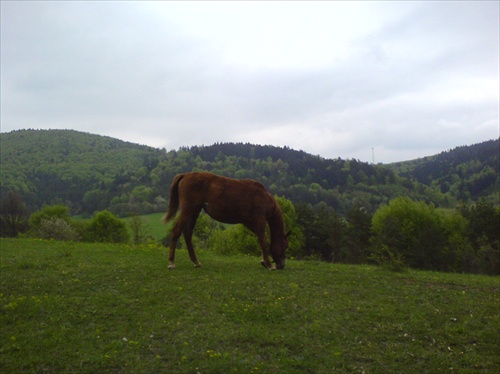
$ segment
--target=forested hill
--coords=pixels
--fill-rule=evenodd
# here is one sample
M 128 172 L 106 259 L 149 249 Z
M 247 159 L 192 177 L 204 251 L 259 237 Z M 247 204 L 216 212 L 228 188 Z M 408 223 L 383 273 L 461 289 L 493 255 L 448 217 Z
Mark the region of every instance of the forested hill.
M 482 196 L 496 198 L 498 204 L 498 194 L 500 190 L 500 143 L 498 139 L 467 146 L 462 146 L 433 156 L 411 161 L 396 163 L 391 165 L 394 171 L 399 175 L 432 187 L 443 193 L 449 193 L 461 200 L 476 199 Z
M 425 159 L 390 165 L 373 165 L 355 160 L 327 159 L 287 148 L 237 143 L 225 143 L 208 146 L 183 147 L 173 152 L 121 141 L 116 139 L 69 130 L 22 130 L 1 134 L 1 195 L 9 190 L 17 191 L 32 211 L 46 204 L 64 204 L 70 206 L 74 214 L 91 214 L 98 210 L 108 209 L 120 215 L 165 211 L 168 187 L 175 173 L 203 170 L 237 178 L 254 178 L 265 184 L 273 193 L 284 196 L 296 203 L 326 204 L 345 214 L 356 203 L 373 212 L 380 204 L 400 195 L 420 199 L 445 207 L 455 206 L 459 199 L 473 201 L 484 195 L 492 199 L 498 188 L 498 140 L 461 148 Z

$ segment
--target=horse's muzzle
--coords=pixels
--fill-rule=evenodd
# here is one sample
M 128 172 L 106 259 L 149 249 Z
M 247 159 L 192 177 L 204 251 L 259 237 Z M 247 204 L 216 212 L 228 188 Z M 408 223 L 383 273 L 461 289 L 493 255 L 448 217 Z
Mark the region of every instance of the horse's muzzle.
M 276 265 L 276 268 L 280 270 L 283 270 L 285 266 L 285 262 L 283 259 L 282 261 L 276 262 L 275 261 Z

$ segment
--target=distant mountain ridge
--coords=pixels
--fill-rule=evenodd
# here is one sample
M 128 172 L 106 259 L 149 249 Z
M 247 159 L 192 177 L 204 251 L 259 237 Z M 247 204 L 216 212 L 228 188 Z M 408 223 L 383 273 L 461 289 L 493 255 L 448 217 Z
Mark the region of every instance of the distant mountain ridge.
M 433 203 L 438 206 L 447 207 L 455 206 L 459 200 L 474 201 L 483 197 L 498 203 L 499 171 L 499 140 L 492 140 L 470 146 L 461 147 L 426 158 L 387 165 L 373 165 L 356 160 L 326 159 L 288 148 L 239 143 L 219 143 L 209 146 L 182 147 L 177 150 L 168 151 L 122 141 L 117 139 L 70 130 L 21 130 L 0 134 L 1 148 L 1 193 L 11 190 L 18 191 L 32 211 L 45 204 L 61 203 L 69 206 L 75 214 L 91 214 L 97 210 L 107 209 L 122 215 L 163 211 L 166 207 L 169 184 L 176 173 L 197 170 L 204 170 L 237 178 L 254 178 L 262 182 L 274 193 L 285 196 L 295 203 L 326 204 L 345 214 L 354 204 L 360 204 L 372 212 L 380 205 L 397 196 L 403 195 Z
M 498 139 L 467 146 L 460 146 L 448 151 L 445 151 L 433 156 L 405 162 L 392 163 L 393 170 L 403 177 L 409 178 L 425 185 L 439 189 L 444 194 L 454 188 L 458 198 L 465 200 L 469 198 L 476 200 L 481 196 L 496 195 L 498 205 L 498 194 L 500 190 L 500 143 Z

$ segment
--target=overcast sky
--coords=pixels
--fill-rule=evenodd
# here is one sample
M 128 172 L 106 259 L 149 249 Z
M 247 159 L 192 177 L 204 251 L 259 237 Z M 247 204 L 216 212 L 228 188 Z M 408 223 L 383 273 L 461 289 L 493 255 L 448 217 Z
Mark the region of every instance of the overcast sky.
M 210 145 L 216 142 L 246 142 L 290 147 L 327 158 L 353 158 L 371 162 L 373 147 L 376 162 L 388 163 L 432 155 L 459 146 L 499 138 L 499 33 L 499 1 L 315 2 L 139 2 L 1 1 L 1 132 L 9 132 L 16 129 L 71 129 L 108 136 L 170 150 L 193 145 Z

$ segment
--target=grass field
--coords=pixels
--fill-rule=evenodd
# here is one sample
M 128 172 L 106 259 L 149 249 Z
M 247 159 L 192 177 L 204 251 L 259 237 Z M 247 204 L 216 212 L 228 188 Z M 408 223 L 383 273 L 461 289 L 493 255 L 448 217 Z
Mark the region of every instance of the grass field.
M 258 258 L 246 256 L 222 256 L 199 250 L 202 268 L 193 268 L 184 249 L 177 252 L 177 270 L 167 271 L 166 249 L 154 245 L 139 248 L 128 246 L 14 239 L 1 239 L 1 269 L 0 312 L 1 324 L 0 372 L 7 373 L 374 373 L 500 373 L 500 278 L 494 277 L 410 271 L 395 273 L 368 266 L 335 265 L 310 261 L 288 261 L 285 271 L 269 271 L 260 266 Z
M 144 224 L 144 228 L 146 235 L 154 238 L 155 240 L 160 241 L 167 235 L 168 226 L 161 220 L 165 213 L 153 213 L 139 216 Z M 79 216 L 73 216 L 72 219 L 76 221 L 90 221 L 90 219 Z M 122 219 L 127 223 L 132 219 L 128 216 L 127 218 Z
M 145 230 L 146 230 L 146 234 L 154 238 L 155 240 L 160 241 L 167 235 L 167 225 L 162 221 L 162 217 L 163 217 L 165 213 L 155 213 L 151 214 L 143 215 L 140 216 L 144 224 Z M 126 221 L 129 219 L 125 219 Z

